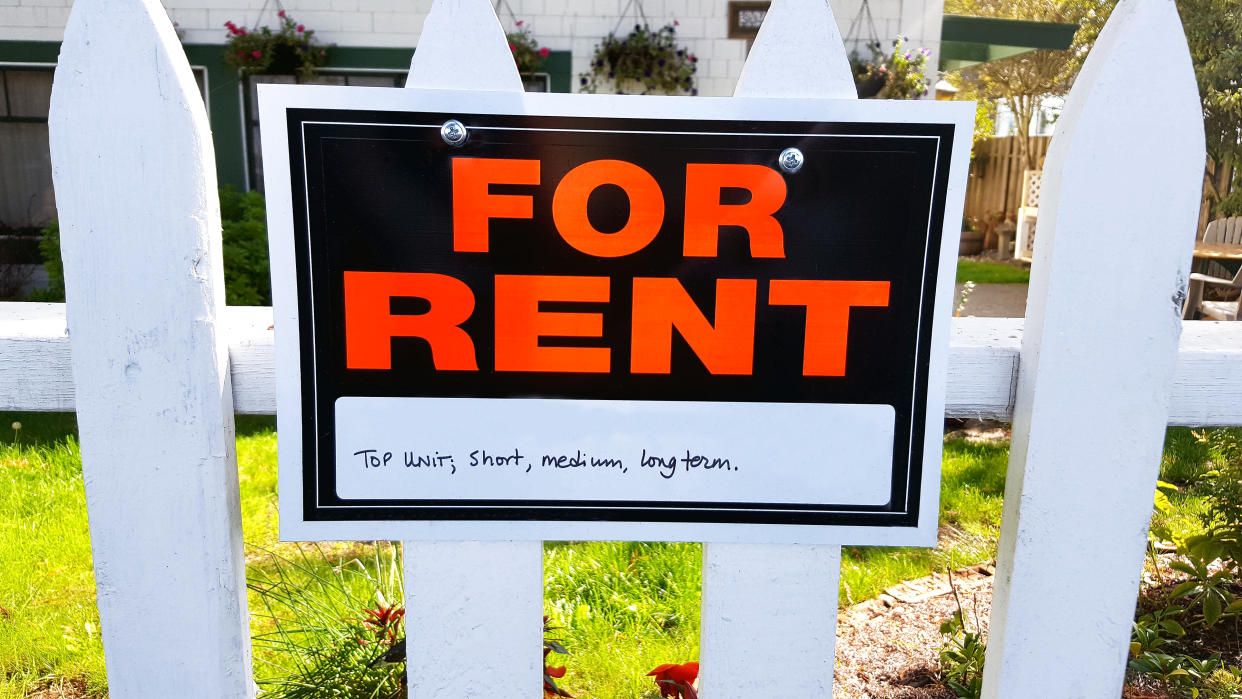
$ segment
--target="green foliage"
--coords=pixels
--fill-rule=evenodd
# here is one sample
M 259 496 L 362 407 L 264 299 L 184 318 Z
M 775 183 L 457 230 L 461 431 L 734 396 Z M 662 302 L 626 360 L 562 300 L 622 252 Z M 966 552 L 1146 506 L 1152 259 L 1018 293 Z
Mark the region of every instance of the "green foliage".
M 943 646 L 939 652 L 941 682 L 962 699 L 979 699 L 982 687 L 983 669 L 986 651 L 986 639 L 976 631 L 970 631 L 964 622 L 960 607 L 953 617 L 940 625 L 940 633 L 945 637 Z
M 697 66 L 697 57 L 676 43 L 675 22 L 654 31 L 646 24 L 637 25 L 623 40 L 611 32 L 597 47 L 591 61 L 591 70 L 580 75 L 581 92 L 592 93 L 615 90 L 616 94 L 664 94 L 668 95 L 697 94 L 694 79 Z
M 34 291 L 28 294 L 25 300 L 30 301 L 55 302 L 63 302 L 65 298 L 65 285 L 63 263 L 60 253 L 60 242 L 58 222 L 54 220 L 40 232 L 42 236 L 39 243 L 39 252 L 48 276 L 48 288 Z
M 880 51 L 879 42 L 867 45 L 872 55 L 864 61 L 855 51 L 850 54 L 850 63 L 859 97 L 882 99 L 917 99 L 928 94 L 926 63 L 931 51 L 926 48 L 912 50 L 905 48 L 906 37 L 900 37 L 892 42 L 893 49 L 889 56 Z
M 1132 656 L 1136 656 L 1161 649 L 1172 639 L 1181 637 L 1185 635 L 1185 629 L 1173 618 L 1182 613 L 1184 609 L 1171 607 L 1144 615 L 1134 622 L 1132 629 L 1132 638 L 1130 650 Z
M 649 696 L 652 681 L 645 674 L 660 664 L 697 659 L 699 650 L 702 556 L 700 544 L 671 544 L 632 542 L 547 542 L 544 546 L 544 611 L 552 625 L 560 628 L 556 634 L 573 654 L 566 659 L 567 674 L 556 683 L 574 695 L 615 699 L 639 699 Z
M 251 612 L 256 663 L 265 665 L 255 674 L 264 696 L 273 699 L 316 699 L 322 697 L 381 699 L 404 697 L 404 673 L 400 657 L 385 662 L 384 657 L 404 635 L 403 571 L 399 546 L 390 543 L 373 546 L 367 565 L 357 557 L 346 560 L 316 546 L 286 556 L 268 550 L 263 569 L 250 568 L 248 586 L 262 604 Z
M 1237 78 L 1242 72 L 1242 14 L 1239 10 L 1237 0 L 1176 0 L 1189 47 L 1202 102 L 1208 156 L 1218 163 L 1232 165 L 1235 169 L 1232 195 L 1210 192 L 1215 202 L 1213 217 L 1242 214 L 1242 85 Z
M 506 34 L 509 46 L 519 73 L 525 74 L 538 72 L 543 68 L 550 51 L 547 47 L 540 47 L 529 27 L 526 27 L 524 21 L 516 21 L 517 30 Z
M 1235 666 L 1225 666 L 1218 654 L 1204 659 L 1197 659 L 1184 653 L 1175 655 L 1153 652 L 1143 652 L 1129 662 L 1129 669 L 1149 675 L 1161 681 L 1167 690 L 1177 696 L 1199 699 L 1236 699 L 1242 696 L 1242 670 Z
M 327 60 L 327 49 L 319 45 L 314 36 L 315 32 L 298 23 L 283 9 L 277 13 L 281 26 L 276 32 L 267 26 L 248 30 L 230 21 L 225 23 L 228 34 L 223 56 L 226 63 L 236 68 L 244 74 L 295 74 L 304 79 L 313 78 L 316 69 L 324 65 Z
M 271 305 L 271 296 L 264 196 L 256 192 L 240 192 L 230 186 L 225 186 L 220 191 L 226 304 L 232 305 Z
M 957 267 L 957 283 L 963 283 L 969 281 L 977 283 L 1029 283 L 1030 273 L 1029 269 L 1005 263 L 959 259 Z

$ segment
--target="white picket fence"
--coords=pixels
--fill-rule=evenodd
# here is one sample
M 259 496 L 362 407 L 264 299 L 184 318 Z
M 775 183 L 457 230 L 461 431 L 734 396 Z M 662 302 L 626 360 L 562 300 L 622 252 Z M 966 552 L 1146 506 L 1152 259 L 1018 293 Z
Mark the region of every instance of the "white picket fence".
M 77 410 L 106 660 L 113 697 L 246 697 L 252 688 L 232 415 L 275 411 L 270 309 L 225 308 L 212 145 L 203 105 L 169 20 L 157 0 L 77 0 L 72 11 L 56 75 L 50 125 L 68 295 L 67 311 L 59 305 L 0 304 L 0 410 Z M 986 697 L 1118 697 L 1165 424 L 1242 425 L 1242 323 L 1181 323 L 1179 307 L 1187 279 L 1204 157 L 1199 105 L 1191 64 L 1172 0 L 1122 0 L 1078 80 L 1048 155 L 1027 319 L 954 320 L 947 414 L 1013 419 L 1014 429 L 985 682 Z M 540 685 L 541 545 L 526 543 L 406 543 L 410 688 L 413 697 L 535 697 Z M 702 690 L 709 699 L 831 696 L 840 546 L 706 545 L 702 629 Z M 776 0 L 736 89 L 745 96 L 851 98 L 855 93 L 836 23 L 825 0 Z M 436 0 L 411 67 L 410 85 L 516 91 L 522 87 L 488 0 Z

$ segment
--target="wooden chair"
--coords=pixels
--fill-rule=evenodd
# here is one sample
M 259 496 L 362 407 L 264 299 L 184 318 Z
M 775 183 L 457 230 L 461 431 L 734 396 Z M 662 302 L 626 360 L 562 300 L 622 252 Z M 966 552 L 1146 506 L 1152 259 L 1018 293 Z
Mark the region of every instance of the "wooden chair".
M 1204 301 L 1203 297 L 1206 285 L 1219 285 L 1242 290 L 1242 268 L 1234 272 L 1216 260 L 1206 260 L 1200 270 L 1191 274 L 1187 300 L 1183 316 L 1184 319 L 1192 319 L 1197 311 L 1202 317 L 1218 320 L 1239 320 L 1239 300 L 1227 301 Z M 1242 244 L 1242 217 L 1235 216 L 1214 220 L 1207 225 L 1202 241 L 1210 243 L 1219 243 Z

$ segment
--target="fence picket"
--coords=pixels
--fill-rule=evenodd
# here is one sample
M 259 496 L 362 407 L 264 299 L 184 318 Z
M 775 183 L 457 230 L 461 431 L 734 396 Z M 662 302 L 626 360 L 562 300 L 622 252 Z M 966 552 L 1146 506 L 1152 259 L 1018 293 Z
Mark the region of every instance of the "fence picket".
M 411 696 L 434 698 L 533 696 L 543 679 L 540 658 L 543 587 L 541 542 L 431 542 L 405 541 L 406 590 L 407 668 Z M 490 90 L 521 93 L 524 89 L 500 22 L 488 0 L 436 0 L 427 18 L 409 73 L 406 87 Z
M 767 696 L 832 696 L 838 583 L 840 572 L 840 546 L 790 546 L 711 543 L 704 546 L 701 642 L 702 687 L 705 694 L 716 698 Z M 776 0 L 764 20 L 738 81 L 735 97 L 810 97 L 852 99 L 857 95 L 845 50 L 833 12 L 825 0 Z
M 213 148 L 206 113 L 184 53 L 166 13 L 157 0 L 77 0 L 71 12 L 53 86 L 49 131 L 63 249 L 76 401 L 98 600 L 110 693 L 113 697 L 253 697 L 232 406 L 226 347 L 216 322 L 224 305 L 220 226 Z
M 1106 697 L 1120 694 L 1170 396 L 1190 254 L 1197 216 L 1205 150 L 1200 105 L 1188 50 L 1173 0 L 1121 0 L 1072 89 L 1046 161 L 1018 388 L 984 687 L 984 697 Z M 1155 103 L 1130 87 L 1139 82 L 1162 85 L 1161 99 Z

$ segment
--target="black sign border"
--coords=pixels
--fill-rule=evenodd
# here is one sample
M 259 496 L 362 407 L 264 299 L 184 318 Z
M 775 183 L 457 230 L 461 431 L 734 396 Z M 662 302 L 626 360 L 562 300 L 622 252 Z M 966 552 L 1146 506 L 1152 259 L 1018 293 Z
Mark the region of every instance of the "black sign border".
M 299 317 L 302 432 L 303 518 L 307 522 L 415 520 L 484 521 L 563 521 L 776 524 L 914 528 L 918 525 L 922 479 L 933 318 L 954 133 L 952 123 L 762 121 L 540 116 L 290 107 L 286 110 Z M 331 494 L 327 503 L 319 499 L 321 491 L 331 493 L 336 475 L 318 465 L 336 462 L 333 419 L 321 420 L 317 411 L 314 306 L 311 290 L 310 235 L 305 124 L 325 124 L 435 128 L 452 117 L 474 127 L 542 131 L 617 131 L 643 133 L 767 135 L 776 130 L 793 137 L 832 136 L 912 137 L 937 139 L 932 195 L 927 232 L 914 372 L 915 380 L 909 434 L 894 434 L 895 438 L 908 436 L 907 459 L 899 479 L 899 464 L 893 463 L 892 498 L 887 505 L 664 502 L 597 500 L 425 500 L 415 504 L 408 500 L 345 500 Z M 522 126 L 493 126 L 498 119 L 516 122 Z

